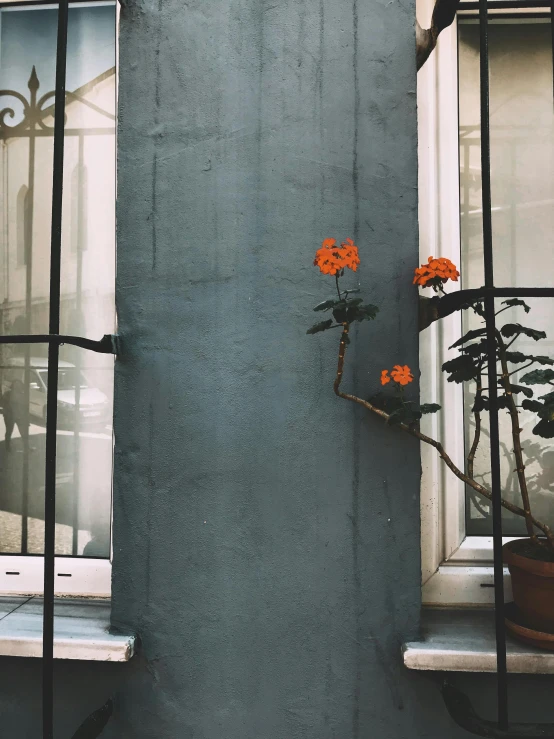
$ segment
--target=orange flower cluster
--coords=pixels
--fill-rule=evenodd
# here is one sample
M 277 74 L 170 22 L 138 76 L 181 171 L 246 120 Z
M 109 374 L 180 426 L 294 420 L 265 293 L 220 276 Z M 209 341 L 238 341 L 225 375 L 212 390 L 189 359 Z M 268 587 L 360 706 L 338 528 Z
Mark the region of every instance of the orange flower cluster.
M 412 382 L 414 378 L 410 369 L 406 364 L 405 366 L 395 365 L 390 374 L 388 370 L 382 370 L 381 375 L 381 383 L 383 386 L 389 383 L 391 379 L 400 385 L 404 386 Z
M 332 238 L 327 238 L 322 243 L 321 248 L 316 251 L 314 266 L 318 266 L 321 272 L 324 274 L 336 275 L 341 272 L 347 267 L 355 272 L 360 262 L 358 254 L 358 249 L 352 239 L 348 238 L 337 247 L 336 240 Z
M 453 263 L 448 258 L 440 258 L 428 257 L 428 263 L 416 268 L 413 283 L 423 287 L 430 286 L 437 287 L 450 280 L 457 281 L 460 274 Z

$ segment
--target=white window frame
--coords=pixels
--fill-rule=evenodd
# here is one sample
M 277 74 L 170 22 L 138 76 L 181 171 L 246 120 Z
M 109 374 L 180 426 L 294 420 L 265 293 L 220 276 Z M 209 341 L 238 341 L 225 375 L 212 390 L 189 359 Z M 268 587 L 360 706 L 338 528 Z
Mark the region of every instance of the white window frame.
M 458 113 L 458 33 L 456 21 L 440 35 L 435 51 L 418 74 L 419 241 L 421 262 L 426 262 L 429 255 L 447 257 L 459 266 L 461 261 Z M 434 448 L 421 444 L 422 470 L 421 503 L 422 601 L 424 605 L 449 606 L 485 606 L 494 604 L 492 537 L 465 536 L 465 486 L 443 464 Z M 421 402 L 439 402 L 442 412 L 423 418 L 422 430 L 442 442 L 455 464 L 465 470 L 464 447 L 463 389 L 460 385 L 444 382 L 441 370 L 442 363 L 456 355 L 447 349 L 461 336 L 461 318 L 459 312 L 426 328 L 420 335 Z M 422 27 L 429 27 L 435 0 L 417 0 L 417 16 Z M 524 0 L 521 7 L 498 11 L 504 13 L 549 13 L 551 8 L 525 8 Z M 504 577 L 506 599 L 511 600 L 510 576 L 505 568 Z M 458 283 L 451 283 L 449 293 L 460 288 Z M 476 12 L 460 10 L 460 15 Z
M 111 596 L 113 541 L 109 559 L 60 556 L 55 558 L 55 596 L 106 598 Z M 44 558 L 40 555 L 31 556 L 15 554 L 0 555 L 0 596 L 11 595 L 42 595 L 44 586 Z M 25 8 L 56 9 L 58 4 L 41 4 L 31 0 L 22 4 L 20 0 L 0 0 L 0 10 L 20 11 Z M 73 3 L 81 7 L 104 6 L 116 6 L 116 74 L 117 76 L 119 47 L 118 42 L 119 15 L 120 9 L 116 0 L 87 0 Z M 118 89 L 116 77 L 116 110 Z M 13 8 L 8 8 L 12 4 L 18 4 Z

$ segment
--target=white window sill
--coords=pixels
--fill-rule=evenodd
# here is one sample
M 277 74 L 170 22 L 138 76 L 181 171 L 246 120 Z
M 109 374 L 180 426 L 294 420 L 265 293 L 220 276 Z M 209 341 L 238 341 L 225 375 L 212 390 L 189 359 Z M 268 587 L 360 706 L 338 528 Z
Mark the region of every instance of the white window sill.
M 403 645 L 403 660 L 406 667 L 417 670 L 472 672 L 496 672 L 496 652 L 495 643 L 494 612 L 489 609 L 467 609 L 429 608 L 422 611 L 422 640 L 418 642 L 410 642 Z M 543 674 L 554 674 L 554 653 L 541 650 L 517 641 L 508 633 L 507 638 L 507 661 L 508 671 L 512 673 Z
M 121 662 L 130 660 L 134 653 L 135 637 L 131 635 L 110 634 L 109 630 L 111 605 L 109 601 L 73 599 L 69 600 L 57 600 L 55 604 L 54 635 L 54 658 L 61 659 L 107 661 Z M 43 605 L 42 598 L 34 597 L 0 596 L 0 656 L 27 657 L 41 658 L 42 654 L 42 625 Z

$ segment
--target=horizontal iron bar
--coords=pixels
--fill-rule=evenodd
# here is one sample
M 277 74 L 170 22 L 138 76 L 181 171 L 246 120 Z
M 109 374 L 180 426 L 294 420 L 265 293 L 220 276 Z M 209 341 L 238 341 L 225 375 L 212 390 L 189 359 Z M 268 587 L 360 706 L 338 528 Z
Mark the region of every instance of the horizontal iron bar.
M 29 129 L 24 129 L 16 134 L 9 131 L 3 131 L 0 136 L 0 140 L 6 140 L 15 138 L 48 137 L 53 137 L 53 129 L 33 129 L 32 133 Z M 97 128 L 84 129 L 72 128 L 64 129 L 64 136 L 82 136 L 115 135 L 116 129 L 112 127 L 99 127 Z
M 521 9 L 548 8 L 551 0 L 499 0 L 492 3 L 488 8 L 493 11 L 505 9 Z M 479 1 L 469 1 L 465 2 L 462 0 L 459 5 L 459 10 L 479 10 Z
M 107 334 L 99 341 L 88 339 L 81 337 L 52 334 L 34 334 L 32 335 L 6 335 L 0 336 L 0 344 L 39 344 L 39 343 L 60 345 L 67 344 L 75 346 L 98 353 L 111 354 L 117 354 L 118 339 L 117 335 Z
M 445 316 L 464 305 L 468 305 L 483 299 L 490 294 L 494 298 L 518 298 L 522 297 L 533 298 L 554 298 L 554 288 L 528 288 L 494 287 L 490 288 L 482 287 L 481 288 L 461 290 L 453 293 L 449 293 L 440 298 L 440 302 L 446 312 Z
M 447 709 L 452 719 L 462 728 L 475 735 L 492 739 L 545 739 L 554 737 L 554 724 L 546 724 L 532 723 L 526 724 L 512 723 L 509 729 L 505 730 L 499 728 L 496 722 L 483 719 L 476 713 L 469 698 L 462 692 L 447 682 L 445 682 L 442 689 L 442 695 Z
M 52 0 L 18 0 L 14 2 L 10 2 L 10 7 L 27 6 L 34 6 L 53 5 Z M 71 0 L 70 5 L 79 4 L 81 3 L 90 2 L 90 0 Z

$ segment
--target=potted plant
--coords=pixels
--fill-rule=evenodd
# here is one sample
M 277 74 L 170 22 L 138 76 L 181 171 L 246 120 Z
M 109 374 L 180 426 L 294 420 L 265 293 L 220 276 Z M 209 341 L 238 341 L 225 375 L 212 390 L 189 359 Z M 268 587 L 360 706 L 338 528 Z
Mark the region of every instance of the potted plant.
M 334 278 L 336 295 L 315 306 L 313 311 L 332 316 L 313 325 L 306 333 L 313 334 L 339 328 L 338 361 L 333 387 L 337 396 L 361 406 L 390 426 L 434 447 L 446 466 L 473 491 L 489 501 L 493 498 L 490 489 L 476 477 L 475 458 L 484 434 L 482 415 L 491 408 L 487 385 L 488 367 L 488 350 L 483 308 L 479 300 L 460 309 L 473 312 L 477 325 L 452 345 L 458 355 L 441 366 L 449 382 L 467 384 L 472 397 L 473 436 L 464 471 L 457 466 L 439 441 L 421 432 L 419 422 L 423 415 L 442 410 L 438 404 L 422 404 L 408 392 L 414 379 L 411 369 L 400 360 L 394 367 L 375 371 L 375 384 L 380 383 L 382 390 L 365 399 L 344 391 L 341 386 L 352 324 L 375 319 L 379 308 L 358 298 L 359 289 L 342 289 L 340 281 L 347 269 L 356 271 L 360 261 L 357 247 L 350 238 L 339 245 L 334 239 L 325 239 L 316 253 L 314 264 L 324 274 Z M 512 585 L 519 623 L 514 626 L 519 636 L 538 639 L 536 632 L 554 634 L 554 535 L 549 526 L 533 516 L 521 437 L 521 409 L 529 411 L 537 416 L 532 433 L 543 438 L 554 438 L 554 392 L 547 387 L 554 385 L 554 359 L 544 355 L 519 351 L 517 341 L 523 337 L 537 343 L 546 338 L 545 332 L 514 322 L 508 322 L 496 329 L 495 343 L 498 409 L 508 415 L 512 449 L 506 449 L 513 462 L 521 505 L 502 497 L 502 507 L 525 520 L 527 537 L 513 540 L 504 546 L 504 558 L 512 577 Z M 420 298 L 422 306 L 420 329 L 442 315 L 440 302 L 445 295 L 444 287 L 448 281 L 457 281 L 460 274 L 449 259 L 429 257 L 428 263 L 415 269 L 414 285 L 435 291 L 433 298 Z M 497 317 L 510 309 L 530 313 L 530 308 L 524 301 L 515 298 L 504 301 L 496 312 Z M 513 378 L 516 374 L 520 377 L 516 385 Z

